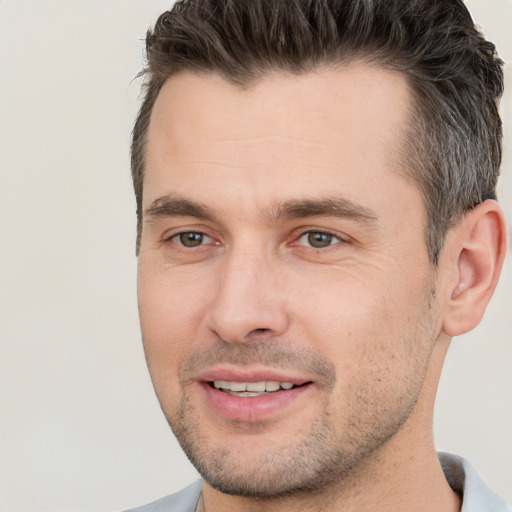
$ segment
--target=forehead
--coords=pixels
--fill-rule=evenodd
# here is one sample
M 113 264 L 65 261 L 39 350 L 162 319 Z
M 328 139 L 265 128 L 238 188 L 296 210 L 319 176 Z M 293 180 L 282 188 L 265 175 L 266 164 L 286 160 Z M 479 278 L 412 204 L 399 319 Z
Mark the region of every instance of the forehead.
M 191 194 L 191 187 L 227 188 L 259 198 L 275 195 L 276 201 L 301 196 L 306 192 L 324 194 L 329 190 L 348 195 L 363 184 L 368 192 L 384 180 L 394 183 L 398 178 L 404 181 L 399 168 L 401 141 L 409 116 L 411 97 L 406 77 L 399 73 L 368 65 L 355 64 L 338 69 L 320 69 L 301 75 L 274 73 L 245 88 L 232 84 L 215 74 L 202 75 L 190 72 L 179 73 L 166 81 L 154 106 L 148 134 L 143 204 L 148 205 L 163 193 Z

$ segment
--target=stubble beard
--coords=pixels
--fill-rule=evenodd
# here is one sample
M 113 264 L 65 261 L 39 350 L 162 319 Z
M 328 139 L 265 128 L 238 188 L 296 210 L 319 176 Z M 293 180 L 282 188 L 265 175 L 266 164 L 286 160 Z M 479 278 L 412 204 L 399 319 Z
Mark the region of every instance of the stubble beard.
M 272 444 L 271 433 L 268 448 L 260 453 L 252 453 L 248 464 L 248 457 L 239 457 L 237 449 L 228 443 L 224 446 L 213 448 L 208 437 L 214 435 L 202 421 L 187 395 L 183 396 L 177 414 L 166 417 L 184 452 L 206 482 L 224 494 L 263 499 L 274 499 L 292 495 L 323 493 L 330 488 L 336 487 L 338 491 L 351 486 L 374 456 L 378 456 L 379 449 L 403 427 L 415 407 L 423 379 L 419 378 L 413 383 L 408 383 L 410 394 L 395 399 L 394 403 L 375 396 L 368 388 L 356 392 L 347 408 L 347 418 L 343 418 L 343 429 L 336 424 L 336 420 L 325 405 L 322 416 L 300 429 L 299 435 L 291 434 L 287 439 L 287 444 L 278 446 Z M 266 435 L 257 431 L 254 435 Z M 249 435 L 247 443 L 252 443 Z
M 370 432 L 357 431 L 352 439 L 348 434 L 341 440 L 327 412 L 309 427 L 309 432 L 287 446 L 282 446 L 271 449 L 265 453 L 255 454 L 248 466 L 246 457 L 241 463 L 236 450 L 229 446 L 219 449 L 211 449 L 206 436 L 201 431 L 195 418 L 192 406 L 185 400 L 176 419 L 172 421 L 170 425 L 184 452 L 204 480 L 214 488 L 225 494 L 261 499 L 276 499 L 288 496 L 311 495 L 324 492 L 331 487 L 339 487 L 341 482 L 345 482 L 349 488 L 352 474 L 361 467 L 374 451 L 397 432 L 410 414 L 409 410 L 401 417 L 394 416 L 387 424 L 382 423 Z
M 414 409 L 420 395 L 432 353 L 439 334 L 434 327 L 432 307 L 434 292 L 432 287 L 426 297 L 424 307 L 410 323 L 410 330 L 404 337 L 410 348 L 410 354 L 402 364 L 412 364 L 399 389 L 377 388 L 385 376 L 371 370 L 356 382 L 340 400 L 346 400 L 343 418 L 331 413 L 329 405 L 334 400 L 332 395 L 336 376 L 334 365 L 318 357 L 308 367 L 323 377 L 325 397 L 321 414 L 307 426 L 300 428 L 296 436 L 288 436 L 286 445 L 273 446 L 271 435 L 267 449 L 261 453 L 251 453 L 249 464 L 246 457 L 238 457 L 237 449 L 228 444 L 215 449 L 209 441 L 209 436 L 216 435 L 210 431 L 193 404 L 189 393 L 183 387 L 179 407 L 173 411 L 167 411 L 161 399 L 162 409 L 184 452 L 206 482 L 222 493 L 260 499 L 274 499 L 293 495 L 322 493 L 331 488 L 350 488 L 372 460 L 378 457 L 379 449 L 402 429 Z M 202 353 L 184 372 L 213 359 L 239 364 L 254 362 L 305 366 L 305 355 L 284 350 L 279 345 L 264 341 L 240 346 L 233 354 L 233 346 L 220 340 L 216 346 Z M 264 429 L 254 435 L 265 435 Z M 180 381 L 187 381 L 182 374 Z

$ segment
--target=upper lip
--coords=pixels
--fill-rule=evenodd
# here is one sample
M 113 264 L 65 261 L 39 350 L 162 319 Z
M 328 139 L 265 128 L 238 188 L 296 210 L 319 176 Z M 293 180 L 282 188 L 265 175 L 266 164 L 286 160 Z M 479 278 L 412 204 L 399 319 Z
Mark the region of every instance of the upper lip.
M 297 385 L 302 385 L 313 380 L 304 376 L 294 375 L 293 372 L 275 369 L 245 369 L 225 367 L 218 367 L 203 371 L 198 375 L 197 380 L 201 382 L 210 382 L 220 380 L 230 382 L 238 382 L 247 383 L 267 381 L 288 382 Z

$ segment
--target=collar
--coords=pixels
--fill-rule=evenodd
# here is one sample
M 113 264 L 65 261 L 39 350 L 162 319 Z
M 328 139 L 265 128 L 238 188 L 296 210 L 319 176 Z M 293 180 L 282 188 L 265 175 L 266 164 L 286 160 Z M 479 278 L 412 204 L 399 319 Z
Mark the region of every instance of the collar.
M 463 500 L 461 512 L 512 512 L 512 506 L 508 504 L 501 498 L 492 491 L 485 484 L 468 461 L 456 455 L 440 452 L 438 454 L 439 460 L 446 478 L 451 488 L 462 496 Z

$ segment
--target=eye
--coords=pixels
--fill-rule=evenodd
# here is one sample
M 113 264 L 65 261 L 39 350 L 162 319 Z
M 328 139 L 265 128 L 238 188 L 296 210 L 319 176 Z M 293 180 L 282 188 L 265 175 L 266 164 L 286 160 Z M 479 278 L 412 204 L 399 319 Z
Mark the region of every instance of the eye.
M 300 237 L 299 242 L 302 245 L 308 245 L 314 248 L 319 249 L 325 248 L 330 246 L 342 242 L 339 238 L 331 233 L 318 231 L 310 231 L 305 233 Z
M 192 248 L 200 246 L 206 243 L 211 243 L 212 239 L 204 233 L 191 231 L 176 234 L 170 239 L 179 245 L 181 245 L 188 248 Z

